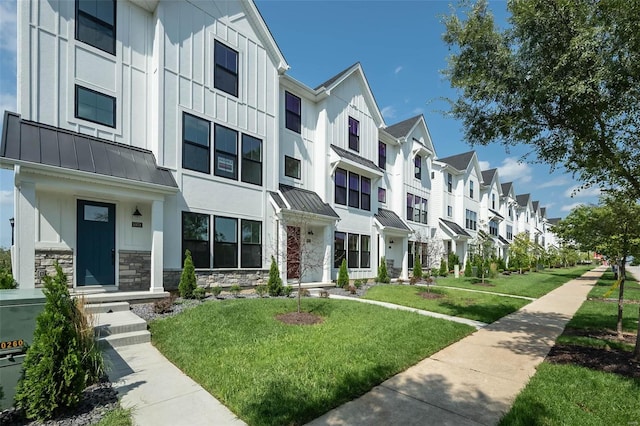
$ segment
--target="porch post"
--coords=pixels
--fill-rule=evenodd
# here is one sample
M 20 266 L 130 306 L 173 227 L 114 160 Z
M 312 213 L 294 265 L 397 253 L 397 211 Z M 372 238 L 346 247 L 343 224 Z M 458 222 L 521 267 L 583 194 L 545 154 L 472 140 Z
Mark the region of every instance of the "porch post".
M 14 278 L 18 284 L 19 288 L 35 288 L 35 210 L 36 202 L 35 183 L 18 180 L 18 172 L 16 175 L 15 187 L 16 191 L 14 212 L 15 222 L 15 248 L 13 252 L 15 256 L 14 265 L 16 274 Z
M 155 200 L 152 202 L 151 215 L 151 228 L 152 236 L 151 259 L 151 277 L 150 292 L 155 293 L 164 291 L 163 284 L 163 230 L 164 222 L 163 218 L 164 204 L 164 200 Z
M 408 274 L 408 264 L 409 256 L 407 248 L 408 246 L 409 238 L 404 236 L 401 240 L 403 257 L 402 258 L 402 271 L 401 275 L 402 279 L 408 279 L 409 275 Z
M 333 227 L 330 225 L 326 225 L 323 232 L 324 252 L 324 257 L 322 277 L 322 282 L 326 283 L 331 282 L 331 273 L 333 265 L 332 249 L 333 245 Z

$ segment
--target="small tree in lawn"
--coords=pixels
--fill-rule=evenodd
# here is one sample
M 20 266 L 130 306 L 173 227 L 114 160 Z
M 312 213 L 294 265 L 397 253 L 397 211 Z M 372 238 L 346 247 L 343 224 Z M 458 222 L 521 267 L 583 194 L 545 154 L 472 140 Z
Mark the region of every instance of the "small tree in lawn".
M 377 282 L 382 283 L 389 283 L 390 281 L 388 274 L 385 257 L 382 257 L 379 264 L 378 269 Z
M 283 294 L 283 288 L 282 281 L 277 263 L 274 257 L 272 255 L 271 259 L 271 263 L 269 275 L 269 279 L 267 285 L 269 295 L 274 297 L 279 296 Z
M 440 263 L 439 274 L 442 277 L 446 277 L 448 274 L 448 268 L 446 259 L 442 258 Z
M 348 286 L 349 282 L 349 276 L 348 271 L 347 264 L 345 259 L 343 259 L 338 273 L 337 284 L 338 287 L 343 287 Z
M 179 286 L 179 292 L 181 297 L 190 299 L 194 297 L 194 292 L 197 286 L 194 264 L 192 259 L 191 252 L 187 249 L 185 252 L 185 259 L 180 281 Z
M 465 265 L 464 272 L 464 276 L 468 278 L 473 276 L 473 273 L 471 261 L 469 255 L 468 257 Z
M 416 253 L 414 257 L 413 273 L 412 282 L 419 280 L 423 277 L 422 267 L 420 257 L 418 253 Z

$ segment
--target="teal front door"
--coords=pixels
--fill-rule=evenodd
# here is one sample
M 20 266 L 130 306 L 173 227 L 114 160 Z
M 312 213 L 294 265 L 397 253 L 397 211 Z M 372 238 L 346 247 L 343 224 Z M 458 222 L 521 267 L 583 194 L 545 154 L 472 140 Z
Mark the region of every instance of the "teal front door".
M 78 286 L 91 285 L 115 285 L 115 204 L 78 200 L 77 205 L 77 224 L 76 269 Z

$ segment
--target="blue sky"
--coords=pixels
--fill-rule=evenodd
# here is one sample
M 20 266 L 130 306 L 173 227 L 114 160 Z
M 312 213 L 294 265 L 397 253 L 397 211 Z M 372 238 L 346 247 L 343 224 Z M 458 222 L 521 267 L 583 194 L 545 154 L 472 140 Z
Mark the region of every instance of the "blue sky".
M 455 95 L 439 71 L 445 68 L 449 50 L 440 37 L 444 30 L 440 17 L 450 12 L 450 1 L 372 1 L 256 0 L 258 7 L 291 68 L 289 74 L 310 87 L 314 87 L 356 62 L 361 63 L 386 124 L 390 125 L 421 113 L 425 116 L 438 158 L 469 151 L 470 147 L 463 142 L 461 124 L 442 113 L 448 106 L 444 99 Z M 564 217 L 574 205 L 597 201 L 598 190 L 593 189 L 581 192 L 571 198 L 572 190 L 580 184 L 559 171 L 551 174 L 547 165 L 518 162 L 529 150 L 525 147 L 516 147 L 507 152 L 500 144 L 487 147 L 476 147 L 483 169 L 498 167 L 502 182 L 513 181 L 517 193 L 529 193 L 546 208 L 548 217 Z M 0 0 L 0 111 L 8 109 L 16 112 L 16 3 L 12 0 Z M 13 216 L 13 177 L 11 171 L 1 170 L 0 175 L 0 246 L 7 247 L 10 243 L 9 218 Z M 489 3 L 499 22 L 505 23 L 506 1 L 493 1 Z

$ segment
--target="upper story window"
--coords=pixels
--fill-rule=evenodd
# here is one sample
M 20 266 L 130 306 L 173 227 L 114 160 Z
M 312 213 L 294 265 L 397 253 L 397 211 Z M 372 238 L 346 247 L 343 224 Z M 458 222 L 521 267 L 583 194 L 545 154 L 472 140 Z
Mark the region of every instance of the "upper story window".
M 466 211 L 465 222 L 465 228 L 468 229 L 473 230 L 477 230 L 477 213 L 473 211 L 467 209 Z
M 491 194 L 492 198 L 492 209 L 496 210 L 494 209 L 496 208 L 495 206 L 496 202 L 495 204 L 496 198 L 494 193 Z
M 360 208 L 364 210 L 370 211 L 371 199 L 371 180 L 365 177 L 361 177 L 361 189 L 360 198 L 361 196 Z
M 116 98 L 109 96 L 81 86 L 75 85 L 75 117 L 114 128 L 116 127 Z
M 529 220 L 529 213 L 527 210 L 526 215 L 526 221 L 528 224 Z
M 260 139 L 244 134 L 242 136 L 242 154 L 241 177 L 241 181 L 262 186 L 262 142 Z
M 494 236 L 498 236 L 498 224 L 496 221 L 492 220 L 489 223 L 489 230 L 490 235 Z
M 301 161 L 285 155 L 285 161 L 284 165 L 285 169 L 285 176 L 291 177 L 297 179 L 301 179 Z
M 80 41 L 106 52 L 115 55 L 116 49 L 116 0 L 76 0 L 76 27 L 75 38 Z
M 378 190 L 378 202 L 381 203 L 386 203 L 386 189 L 384 188 L 379 187 Z
M 210 122 L 186 113 L 183 113 L 183 153 L 182 164 L 183 168 L 209 174 L 210 170 L 210 143 L 209 139 L 210 133 Z
M 452 174 L 451 173 L 447 173 L 447 190 L 450 194 L 452 192 L 453 180 Z
M 214 70 L 214 87 L 236 97 L 238 96 L 238 52 L 215 40 L 214 49 L 214 59 L 215 63 Z
M 285 117 L 285 124 L 286 128 L 300 134 L 301 132 L 301 98 L 298 97 L 288 92 L 285 92 L 285 108 L 286 112 Z
M 447 215 L 448 217 L 452 217 L 453 211 L 452 207 L 453 206 L 449 205 L 447 207 Z
M 474 197 L 474 181 L 470 180 L 469 183 L 469 196 L 472 200 Z
M 237 169 L 238 163 L 238 150 L 237 146 L 238 134 L 236 131 L 220 125 L 215 124 L 215 128 L 214 143 L 215 147 L 214 164 L 214 175 L 236 180 L 238 179 L 238 173 Z
M 335 188 L 334 200 L 336 204 L 347 205 L 347 173 L 344 169 L 337 168 L 335 172 L 334 182 Z
M 355 173 L 349 172 L 349 206 L 351 207 L 360 208 L 360 195 L 359 191 L 360 187 L 360 176 Z
M 513 210 L 511 206 L 508 209 L 508 217 L 511 219 L 513 219 Z
M 507 225 L 506 228 L 506 235 L 508 240 L 512 240 L 513 238 L 513 228 L 511 225 Z
M 427 224 L 428 215 L 427 212 L 427 199 L 407 193 L 407 220 L 419 223 Z
M 379 142 L 378 162 L 378 166 L 385 171 L 386 167 L 386 159 L 387 157 L 386 152 L 387 146 L 384 142 Z
M 420 179 L 421 179 L 422 173 L 422 158 L 420 155 L 416 155 L 414 159 L 414 167 L 415 165 L 414 174 L 415 178 Z
M 359 121 L 358 121 L 351 117 L 349 117 L 349 149 L 359 152 Z

